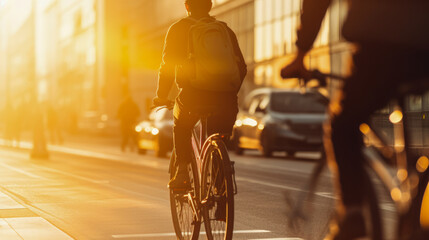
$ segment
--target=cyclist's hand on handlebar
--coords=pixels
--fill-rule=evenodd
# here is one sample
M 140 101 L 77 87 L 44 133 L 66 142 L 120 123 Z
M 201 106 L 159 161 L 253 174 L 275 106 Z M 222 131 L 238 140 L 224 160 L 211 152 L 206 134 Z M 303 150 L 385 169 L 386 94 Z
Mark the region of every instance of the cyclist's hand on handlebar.
M 300 78 L 306 80 L 312 79 L 311 78 L 311 74 L 305 67 L 303 61 L 305 54 L 304 52 L 299 51 L 298 54 L 292 62 L 288 65 L 281 69 L 281 77 L 285 79 L 288 78 Z
M 163 98 L 155 97 L 154 99 L 153 97 L 152 104 L 152 108 L 154 108 L 164 106 L 168 108 L 171 108 L 173 106 L 174 102 L 165 98 Z

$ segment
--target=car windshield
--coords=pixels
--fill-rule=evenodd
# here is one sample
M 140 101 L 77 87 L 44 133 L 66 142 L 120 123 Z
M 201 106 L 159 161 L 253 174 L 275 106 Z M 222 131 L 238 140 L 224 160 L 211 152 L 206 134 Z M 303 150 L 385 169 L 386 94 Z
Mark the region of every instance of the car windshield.
M 313 93 L 307 93 L 304 95 L 297 92 L 273 92 L 271 99 L 271 107 L 272 111 L 276 112 L 287 113 L 325 113 L 325 106 L 321 103 L 317 101 L 317 95 Z

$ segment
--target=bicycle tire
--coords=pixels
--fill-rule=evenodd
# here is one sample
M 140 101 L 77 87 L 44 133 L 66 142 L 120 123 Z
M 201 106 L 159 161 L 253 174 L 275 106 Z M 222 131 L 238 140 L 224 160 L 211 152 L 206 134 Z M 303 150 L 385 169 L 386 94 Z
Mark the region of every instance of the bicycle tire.
M 384 238 L 383 225 L 381 219 L 380 209 L 378 203 L 378 199 L 374 187 L 370 178 L 367 171 L 364 171 L 363 180 L 365 181 L 362 183 L 365 188 L 365 195 L 363 201 L 361 214 L 362 212 L 365 224 L 366 235 L 363 239 L 378 240 L 383 240 Z M 338 215 L 335 213 L 331 215 L 331 219 L 328 223 L 338 223 Z M 328 224 L 324 234 L 322 235 L 325 236 L 329 233 L 330 224 Z M 326 239 L 330 239 L 333 237 L 331 236 Z M 338 231 L 337 229 L 332 232 Z M 336 227 L 336 224 L 332 225 Z
M 370 230 L 370 235 L 368 236 L 372 240 L 380 240 L 384 239 L 384 233 L 379 204 L 379 203 L 374 186 L 367 171 L 364 171 L 364 178 L 366 190 L 366 202 L 364 202 L 364 208 L 366 211 L 366 216 L 364 216 L 367 224 L 366 228 Z
M 194 198 L 199 199 L 199 182 L 198 177 L 197 166 L 193 160 L 188 166 L 188 167 L 192 189 L 191 191 L 183 192 L 176 192 L 170 189 L 170 205 L 172 217 L 174 228 L 176 235 L 179 240 L 198 240 L 201 224 L 201 222 L 197 220 L 187 197 L 187 193 L 191 193 Z M 170 167 L 170 180 L 174 175 L 177 169 L 177 165 L 175 162 L 175 155 L 173 151 Z
M 212 240 L 232 240 L 234 224 L 234 199 L 233 180 L 231 168 L 231 164 L 225 144 L 220 140 L 211 141 L 205 152 L 203 160 L 202 180 L 201 185 L 202 212 L 207 239 Z
M 429 206 L 427 201 L 429 200 L 429 170 L 420 175 L 419 184 L 417 188 L 417 192 L 415 196 L 411 201 L 411 205 L 407 213 L 400 215 L 397 230 L 398 230 L 397 234 L 399 237 L 399 239 L 414 239 L 418 240 L 425 239 L 429 239 L 429 223 L 428 218 L 426 213 L 429 212 Z

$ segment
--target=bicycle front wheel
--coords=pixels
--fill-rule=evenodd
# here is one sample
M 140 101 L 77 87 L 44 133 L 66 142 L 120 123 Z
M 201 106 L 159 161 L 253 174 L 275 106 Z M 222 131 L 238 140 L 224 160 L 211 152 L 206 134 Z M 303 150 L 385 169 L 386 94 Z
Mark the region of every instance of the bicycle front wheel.
M 192 205 L 196 206 L 196 202 L 198 201 L 199 189 L 198 174 L 196 165 L 193 161 L 192 163 L 188 165 L 188 169 L 190 180 L 191 185 L 191 189 L 184 191 L 179 191 L 170 189 L 170 204 L 173 222 L 176 235 L 179 240 L 198 240 L 199 234 L 201 223 L 197 218 L 196 211 L 198 211 L 197 209 L 193 209 Z M 170 178 L 173 177 L 177 169 L 177 165 L 175 163 L 175 156 L 173 152 L 170 169 Z
M 202 210 L 207 239 L 212 240 L 212 239 L 227 240 L 232 239 L 234 223 L 234 196 L 232 170 L 231 163 L 225 146 L 223 142 L 219 140 L 209 145 L 204 158 L 201 183 L 202 187 L 201 192 L 202 206 Z

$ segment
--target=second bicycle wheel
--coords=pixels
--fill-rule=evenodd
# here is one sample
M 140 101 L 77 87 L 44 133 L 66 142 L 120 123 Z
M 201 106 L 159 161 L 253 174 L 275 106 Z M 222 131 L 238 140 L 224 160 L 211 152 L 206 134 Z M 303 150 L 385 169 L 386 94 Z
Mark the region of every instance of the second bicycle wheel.
M 182 240 L 198 240 L 201 223 L 197 218 L 195 211 L 192 207 L 191 199 L 193 198 L 194 204 L 198 201 L 199 191 L 198 173 L 195 163 L 188 164 L 188 170 L 190 177 L 191 189 L 184 191 L 170 190 L 170 204 L 172 216 L 174 227 L 176 233 L 177 239 Z M 174 152 L 172 158 L 172 162 L 170 168 L 170 178 L 175 174 L 177 167 L 174 160 Z
M 222 141 L 218 141 L 214 144 L 211 144 L 208 148 L 204 158 L 201 183 L 202 189 L 201 200 L 202 198 L 202 211 L 204 219 L 204 224 L 208 240 L 232 240 L 234 223 L 234 198 L 233 181 L 231 167 L 231 163 L 225 146 Z

